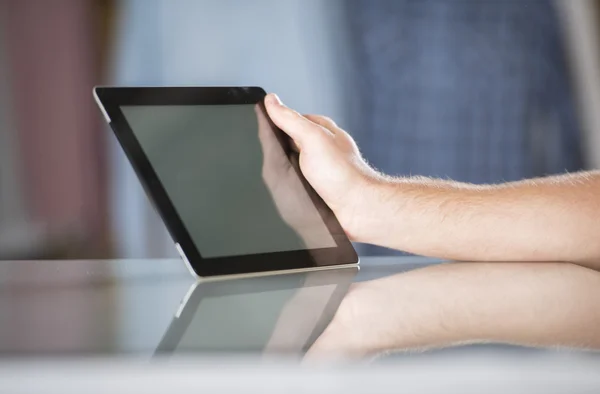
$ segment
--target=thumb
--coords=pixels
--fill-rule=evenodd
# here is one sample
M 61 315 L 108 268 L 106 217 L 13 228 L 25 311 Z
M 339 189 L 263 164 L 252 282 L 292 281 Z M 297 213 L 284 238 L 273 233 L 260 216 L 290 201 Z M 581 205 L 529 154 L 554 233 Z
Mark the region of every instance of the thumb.
M 325 133 L 332 133 L 324 128 L 306 118 L 297 112 L 285 106 L 275 94 L 271 93 L 265 97 L 265 106 L 269 116 L 275 125 L 291 137 L 300 149 L 312 139 Z

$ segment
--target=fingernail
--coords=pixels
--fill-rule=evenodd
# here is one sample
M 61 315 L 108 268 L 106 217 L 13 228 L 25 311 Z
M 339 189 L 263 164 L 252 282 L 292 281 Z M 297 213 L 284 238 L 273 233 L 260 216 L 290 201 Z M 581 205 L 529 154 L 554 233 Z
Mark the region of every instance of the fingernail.
M 268 98 L 271 103 L 271 104 L 278 105 L 283 105 L 279 97 L 274 93 L 270 93 Z

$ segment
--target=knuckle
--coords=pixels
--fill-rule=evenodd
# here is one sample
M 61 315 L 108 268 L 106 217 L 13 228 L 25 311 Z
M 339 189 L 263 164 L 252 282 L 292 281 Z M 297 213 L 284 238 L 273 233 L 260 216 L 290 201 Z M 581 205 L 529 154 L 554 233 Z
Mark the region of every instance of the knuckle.
M 336 124 L 330 117 L 322 115 L 319 115 L 320 118 L 324 121 L 330 124 L 335 125 L 336 125 Z

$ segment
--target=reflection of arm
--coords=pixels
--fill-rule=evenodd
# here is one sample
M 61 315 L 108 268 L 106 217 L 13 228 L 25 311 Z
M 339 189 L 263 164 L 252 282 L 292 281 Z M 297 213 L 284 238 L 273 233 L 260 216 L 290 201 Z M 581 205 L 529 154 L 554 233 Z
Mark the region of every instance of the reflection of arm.
M 539 346 L 562 346 L 592 348 L 600 348 L 600 273 L 574 265 L 562 263 L 455 263 L 430 267 L 356 285 L 341 305 L 332 323 L 311 349 L 311 354 L 344 353 L 360 356 L 391 349 L 410 349 L 428 347 L 438 347 L 467 342 L 498 342 Z
M 279 174 L 281 184 L 278 190 L 270 186 L 267 187 L 271 192 L 271 196 L 279 214 L 292 231 L 293 230 L 302 241 L 306 249 L 311 249 L 325 247 L 329 234 L 324 232 L 324 226 L 319 211 L 315 209 L 315 206 L 310 199 L 299 177 L 296 173 L 294 168 L 287 162 L 285 165 L 289 167 L 284 174 Z M 330 244 L 329 248 L 336 245 Z

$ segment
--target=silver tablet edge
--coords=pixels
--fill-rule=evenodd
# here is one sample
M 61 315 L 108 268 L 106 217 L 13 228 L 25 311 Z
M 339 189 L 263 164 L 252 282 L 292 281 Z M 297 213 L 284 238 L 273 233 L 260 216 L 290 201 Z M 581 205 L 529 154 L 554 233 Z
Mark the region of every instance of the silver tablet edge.
M 97 94 L 96 89 L 99 87 L 95 86 L 93 89 L 93 94 L 94 98 L 102 113 L 104 117 L 108 124 L 112 123 L 111 122 L 111 120 L 106 110 L 102 104 Z
M 191 275 L 199 282 L 210 282 L 224 280 L 247 278 L 256 277 L 270 276 L 282 274 L 300 273 L 307 272 L 322 271 L 346 268 L 356 268 L 360 269 L 360 257 L 357 263 L 317 267 L 303 268 L 283 270 L 265 271 L 249 273 L 225 275 L 219 275 L 207 277 L 200 276 L 196 273 L 191 265 L 179 243 L 175 243 L 175 247 Z

